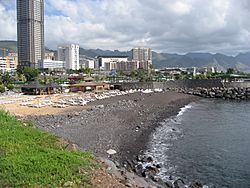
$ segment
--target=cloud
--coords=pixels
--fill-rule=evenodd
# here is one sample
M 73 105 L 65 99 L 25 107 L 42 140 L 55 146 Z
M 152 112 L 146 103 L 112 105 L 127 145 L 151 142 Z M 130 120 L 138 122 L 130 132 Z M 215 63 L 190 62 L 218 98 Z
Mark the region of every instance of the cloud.
M 248 19 L 250 15 L 250 5 L 248 0 L 212 0 L 208 1 L 196 0 L 178 0 L 174 1 L 170 0 L 95 0 L 45 0 L 46 15 L 45 20 L 46 44 L 48 47 L 55 48 L 58 44 L 72 42 L 80 44 L 83 48 L 94 48 L 113 49 L 128 50 L 135 46 L 148 46 L 157 51 L 182 53 L 191 52 L 208 52 L 233 54 L 250 49 L 250 23 Z M 8 3 L 14 0 L 0 0 L 0 16 L 5 18 L 0 20 L 0 28 L 6 28 L 7 32 L 0 31 L 0 39 L 16 39 L 15 10 L 11 9 Z
M 4 39 L 11 40 L 16 40 L 16 29 L 17 31 L 16 22 L 16 12 L 10 5 L 12 4 L 7 4 L 7 0 L 0 0 L 0 40 L 6 40 Z M 14 5 L 13 3 L 12 5 Z

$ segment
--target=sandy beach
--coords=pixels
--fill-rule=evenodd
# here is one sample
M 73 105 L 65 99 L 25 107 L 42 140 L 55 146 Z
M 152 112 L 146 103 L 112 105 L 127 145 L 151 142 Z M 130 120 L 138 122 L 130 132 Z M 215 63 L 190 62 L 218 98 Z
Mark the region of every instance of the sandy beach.
M 107 158 L 111 156 L 107 155 L 107 150 L 113 149 L 118 153 L 114 155 L 113 154 L 112 159 L 121 162 L 125 160 L 134 158 L 137 155 L 144 152 L 147 148 L 147 142 L 151 134 L 161 121 L 167 118 L 177 114 L 180 108 L 194 101 L 200 99 L 196 97 L 169 91 L 161 93 L 151 93 L 149 94 L 135 93 L 122 96 L 117 96 L 102 100 L 98 100 L 93 102 L 88 103 L 87 107 L 71 107 L 63 110 L 58 113 L 53 113 L 49 115 L 39 114 L 31 114 L 25 118 L 30 119 L 36 123 L 37 127 L 54 133 L 59 136 L 64 138 L 78 145 L 81 150 L 93 152 L 95 155 Z

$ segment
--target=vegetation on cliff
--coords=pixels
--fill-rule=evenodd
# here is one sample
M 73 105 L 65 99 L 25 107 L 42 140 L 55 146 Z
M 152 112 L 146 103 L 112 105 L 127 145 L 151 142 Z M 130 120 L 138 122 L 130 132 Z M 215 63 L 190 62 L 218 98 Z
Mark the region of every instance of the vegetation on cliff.
M 86 187 L 91 187 L 90 178 L 91 175 L 90 171 L 97 165 L 93 162 L 93 156 L 88 153 L 76 151 L 70 151 L 65 149 L 65 144 L 62 144 L 57 137 L 34 128 L 28 123 L 24 123 L 18 120 L 14 117 L 3 111 L 0 111 L 0 187 L 59 187 L 66 186 L 71 184 Z

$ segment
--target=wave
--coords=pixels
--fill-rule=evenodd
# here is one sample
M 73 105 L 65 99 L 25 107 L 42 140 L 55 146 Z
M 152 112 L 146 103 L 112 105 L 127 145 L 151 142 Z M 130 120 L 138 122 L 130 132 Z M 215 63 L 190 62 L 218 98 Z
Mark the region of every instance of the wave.
M 191 103 L 182 108 L 181 109 L 177 116 L 178 117 L 182 116 L 184 113 L 185 112 L 189 109 L 191 109 L 193 107 L 193 103 Z
M 170 161 L 168 160 L 168 156 L 166 155 L 167 151 L 171 148 L 174 142 L 174 141 L 183 136 L 183 134 L 182 130 L 179 125 L 180 125 L 182 121 L 182 117 L 185 113 L 189 109 L 193 108 L 194 104 L 195 103 L 191 103 L 187 105 L 180 109 L 179 113 L 175 116 L 166 119 L 162 122 L 160 122 L 161 126 L 159 126 L 153 134 L 149 143 L 149 149 L 147 153 L 145 154 L 153 156 L 155 160 L 159 163 L 161 163 L 163 167 L 159 175 L 160 178 L 167 180 L 167 179 L 169 175 L 173 175 L 175 172 L 176 166 L 172 165 Z

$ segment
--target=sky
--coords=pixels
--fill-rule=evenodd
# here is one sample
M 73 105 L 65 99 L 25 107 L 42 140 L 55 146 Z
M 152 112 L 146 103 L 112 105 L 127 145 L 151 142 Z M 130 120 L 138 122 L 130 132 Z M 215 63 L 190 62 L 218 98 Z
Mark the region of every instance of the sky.
M 129 50 L 134 47 L 141 46 L 149 47 L 158 52 L 177 53 L 199 52 L 222 53 L 230 55 L 250 51 L 250 0 L 45 0 L 45 46 L 55 50 L 57 46 L 64 43 L 78 43 L 82 48 L 90 49 Z M 16 9 L 15 0 L 0 0 L 0 40 L 16 40 Z

